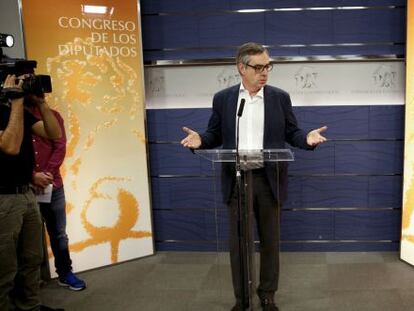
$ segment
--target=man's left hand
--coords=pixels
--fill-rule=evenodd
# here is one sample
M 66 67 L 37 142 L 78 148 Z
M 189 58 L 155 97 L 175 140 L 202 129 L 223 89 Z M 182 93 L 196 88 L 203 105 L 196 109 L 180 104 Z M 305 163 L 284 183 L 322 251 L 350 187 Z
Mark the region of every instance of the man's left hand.
M 327 140 L 324 136 L 320 135 L 327 130 L 327 126 L 324 126 L 317 129 L 311 131 L 307 134 L 307 138 L 306 139 L 309 146 L 315 147 L 327 141 Z
M 34 105 L 40 107 L 45 104 L 45 95 L 43 94 L 37 95 L 31 94 L 27 95 L 27 96 Z

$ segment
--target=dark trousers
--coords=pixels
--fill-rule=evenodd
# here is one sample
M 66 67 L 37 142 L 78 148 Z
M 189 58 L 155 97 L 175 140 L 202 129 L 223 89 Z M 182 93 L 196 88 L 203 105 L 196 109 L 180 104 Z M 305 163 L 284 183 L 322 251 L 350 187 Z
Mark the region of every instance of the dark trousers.
M 260 298 L 273 298 L 274 294 L 278 290 L 279 270 L 279 207 L 273 195 L 263 169 L 260 170 L 254 170 L 252 174 L 252 181 L 253 191 L 252 195 L 253 205 L 253 210 L 256 220 L 260 243 L 260 282 L 257 290 Z M 240 266 L 240 259 L 237 227 L 238 219 L 237 190 L 235 190 L 229 203 L 230 239 L 229 243 L 233 285 L 235 296 L 238 301 L 240 301 L 240 289 L 241 285 Z
M 50 203 L 40 203 L 40 210 L 46 225 L 52 250 L 55 260 L 55 265 L 57 274 L 62 277 L 72 270 L 71 262 L 68 245 L 68 237 L 66 233 L 66 215 L 65 204 L 66 206 L 64 188 L 62 187 L 54 190 L 53 189 L 51 201 Z
M 34 310 L 38 309 L 40 304 L 39 293 L 40 266 L 43 257 L 42 238 L 42 222 L 35 196 L 31 190 L 23 194 L 0 194 L 0 311 L 8 311 L 11 307 L 10 297 L 12 297 L 17 308 L 23 310 Z

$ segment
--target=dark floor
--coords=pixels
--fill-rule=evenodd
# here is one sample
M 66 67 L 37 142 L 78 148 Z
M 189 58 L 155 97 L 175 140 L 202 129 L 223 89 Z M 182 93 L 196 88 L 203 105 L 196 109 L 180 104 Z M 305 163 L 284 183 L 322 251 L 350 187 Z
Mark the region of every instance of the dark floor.
M 227 254 L 187 252 L 161 252 L 154 256 L 79 274 L 88 284 L 88 288 L 80 292 L 75 292 L 59 287 L 54 279 L 41 290 L 43 303 L 53 306 L 75 311 L 114 310 L 135 310 L 152 311 L 158 310 L 197 311 L 230 310 L 234 302 L 231 285 L 230 270 Z M 403 310 L 410 311 L 414 310 L 414 267 L 399 260 L 399 254 L 394 252 L 344 253 L 303 253 L 299 252 L 289 253 L 283 252 L 281 256 L 281 273 L 279 290 L 276 295 L 276 301 L 281 311 L 333 310 L 396 311 Z

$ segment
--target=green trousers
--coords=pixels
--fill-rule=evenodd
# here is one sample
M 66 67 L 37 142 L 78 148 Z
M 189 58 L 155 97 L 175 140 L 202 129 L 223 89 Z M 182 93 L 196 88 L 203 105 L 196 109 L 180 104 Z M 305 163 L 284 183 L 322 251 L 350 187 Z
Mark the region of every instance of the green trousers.
M 19 310 L 36 310 L 40 307 L 39 292 L 39 287 L 40 267 L 43 255 L 42 246 L 42 223 L 40 214 L 36 199 L 32 191 L 29 191 L 24 194 L 0 194 L 0 311 L 9 311 L 13 305 Z

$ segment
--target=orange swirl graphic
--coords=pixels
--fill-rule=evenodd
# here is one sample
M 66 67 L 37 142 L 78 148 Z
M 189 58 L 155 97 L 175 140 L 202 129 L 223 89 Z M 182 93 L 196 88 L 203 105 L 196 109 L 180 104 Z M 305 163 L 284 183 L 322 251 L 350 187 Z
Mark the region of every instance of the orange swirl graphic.
M 139 204 L 133 195 L 128 191 L 124 189 L 119 189 L 117 196 L 117 200 L 120 213 L 116 224 L 112 227 L 98 227 L 89 222 L 86 215 L 87 211 L 90 207 L 92 202 L 97 199 L 113 199 L 108 195 L 97 191 L 98 186 L 106 181 L 122 181 L 122 178 L 110 177 L 104 177 L 95 182 L 90 191 L 90 197 L 85 204 L 81 214 L 82 224 L 91 237 L 92 238 L 72 244 L 70 246 L 71 251 L 79 252 L 88 247 L 109 242 L 111 246 L 111 259 L 112 263 L 118 262 L 119 245 L 122 240 L 129 238 L 133 238 L 138 239 L 152 236 L 152 233 L 148 231 L 137 231 L 132 229 L 139 219 Z

